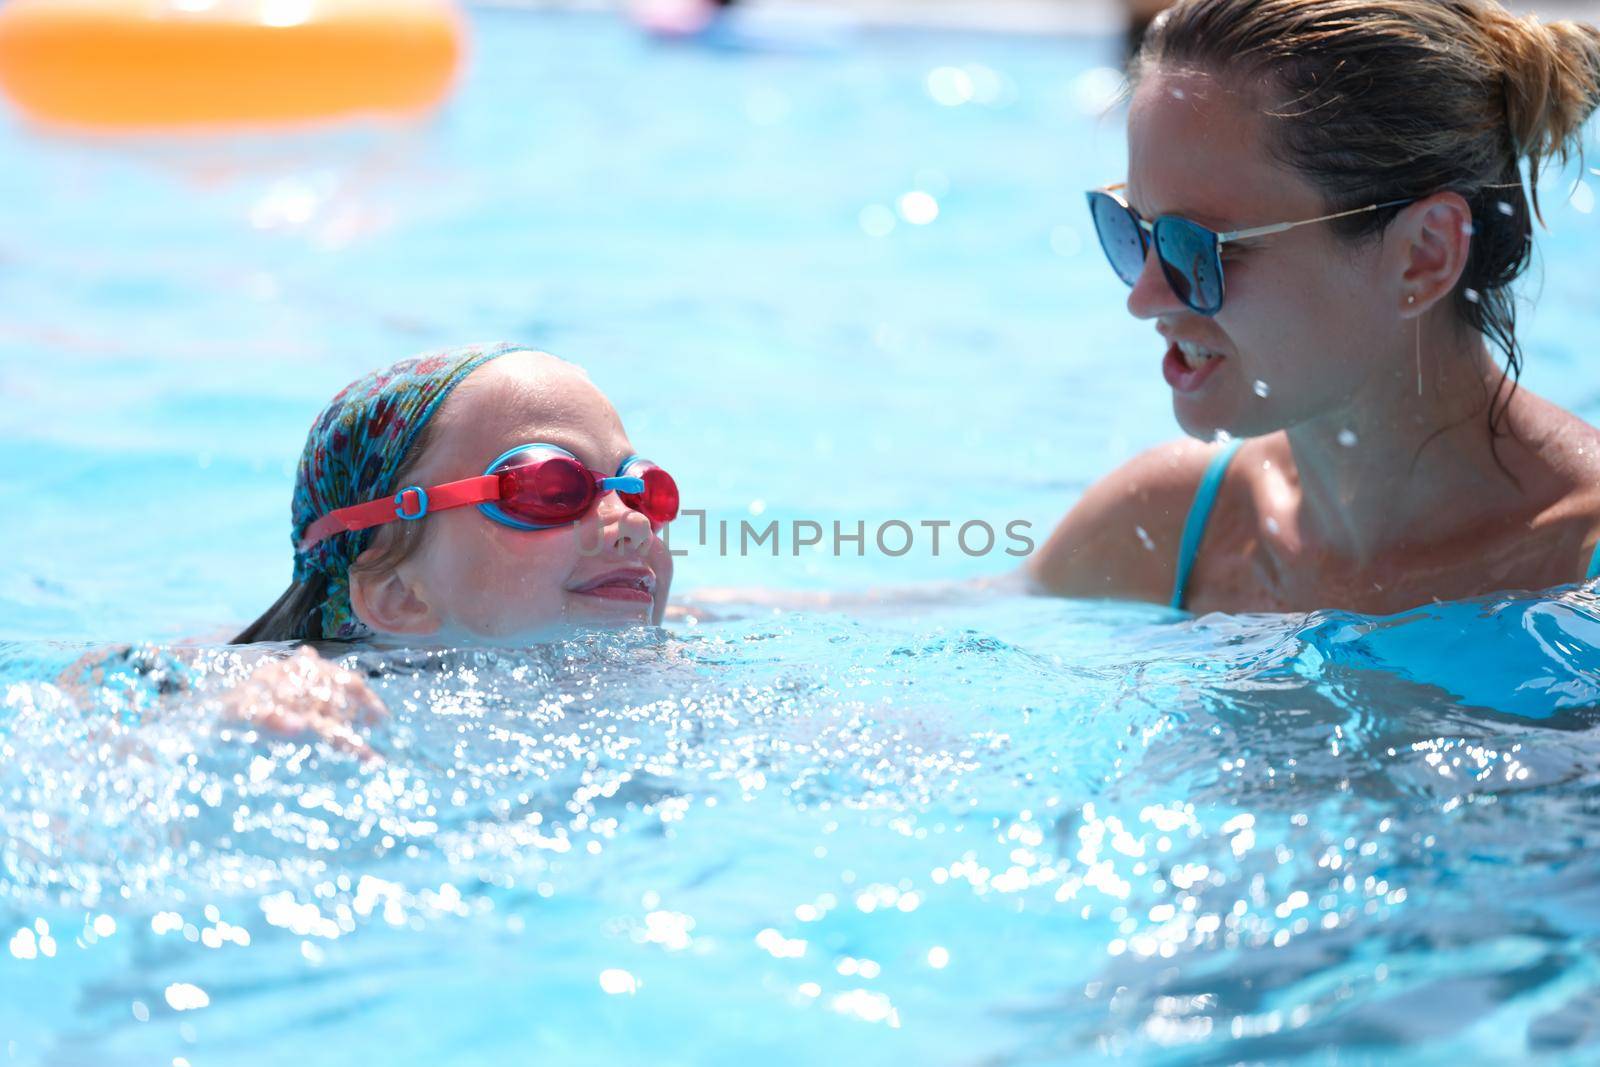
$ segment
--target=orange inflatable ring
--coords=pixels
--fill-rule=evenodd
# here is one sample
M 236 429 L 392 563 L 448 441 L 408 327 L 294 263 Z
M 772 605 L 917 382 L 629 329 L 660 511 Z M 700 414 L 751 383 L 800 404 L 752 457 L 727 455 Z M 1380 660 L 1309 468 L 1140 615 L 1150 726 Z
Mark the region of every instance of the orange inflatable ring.
M 450 0 L 0 0 L 0 87 L 24 114 L 39 121 L 102 128 L 241 125 L 284 123 L 365 114 L 408 114 L 424 111 L 445 98 L 465 47 L 463 22 Z

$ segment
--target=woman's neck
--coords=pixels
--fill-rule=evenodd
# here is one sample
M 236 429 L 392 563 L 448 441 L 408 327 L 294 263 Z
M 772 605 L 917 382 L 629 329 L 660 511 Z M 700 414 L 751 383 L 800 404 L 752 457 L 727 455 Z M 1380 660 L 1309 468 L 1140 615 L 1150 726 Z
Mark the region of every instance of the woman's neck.
M 1298 525 L 1302 541 L 1363 567 L 1391 551 L 1447 539 L 1479 520 L 1516 508 L 1524 490 L 1503 469 L 1492 445 L 1488 422 L 1491 404 L 1505 405 L 1507 393 L 1500 392 L 1502 373 L 1477 333 L 1465 339 L 1438 315 L 1418 321 L 1420 361 L 1407 357 L 1390 360 L 1340 409 L 1285 432 L 1298 480 Z M 1502 460 L 1516 442 L 1502 437 L 1499 449 Z

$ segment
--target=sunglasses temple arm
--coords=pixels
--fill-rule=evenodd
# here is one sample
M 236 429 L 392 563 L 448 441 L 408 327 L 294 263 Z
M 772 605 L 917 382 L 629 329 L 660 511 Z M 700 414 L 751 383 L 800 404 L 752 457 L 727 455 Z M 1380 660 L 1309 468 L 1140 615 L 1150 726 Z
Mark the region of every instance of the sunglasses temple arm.
M 1216 234 L 1218 246 L 1237 240 L 1255 238 L 1277 234 L 1311 222 L 1326 221 L 1321 218 L 1304 222 L 1283 223 L 1244 230 Z
M 1276 234 L 1301 226 L 1348 217 L 1415 202 L 1416 197 L 1378 203 L 1361 208 L 1294 222 L 1276 224 L 1247 230 L 1235 231 L 1217 235 L 1219 245 L 1230 241 Z

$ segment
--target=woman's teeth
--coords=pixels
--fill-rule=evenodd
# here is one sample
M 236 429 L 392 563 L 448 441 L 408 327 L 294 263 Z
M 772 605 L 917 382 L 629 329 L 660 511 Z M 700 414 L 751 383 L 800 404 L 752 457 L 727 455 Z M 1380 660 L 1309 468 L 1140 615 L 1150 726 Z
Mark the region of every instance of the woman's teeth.
M 1198 368 L 1213 359 L 1222 358 L 1219 354 L 1203 348 L 1191 342 L 1179 341 L 1177 347 L 1188 369 L 1193 370 Z

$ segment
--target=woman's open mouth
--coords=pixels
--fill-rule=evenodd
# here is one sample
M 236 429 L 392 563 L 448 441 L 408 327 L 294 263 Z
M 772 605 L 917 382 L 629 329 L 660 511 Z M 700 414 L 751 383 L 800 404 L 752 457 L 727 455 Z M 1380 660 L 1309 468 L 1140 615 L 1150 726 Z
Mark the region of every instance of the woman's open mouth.
M 635 603 L 652 604 L 655 598 L 656 580 L 654 573 L 646 567 L 625 567 L 608 571 L 573 588 L 572 592 L 601 599 Z
M 1170 342 L 1163 364 L 1163 374 L 1168 384 L 1177 391 L 1186 393 L 1197 391 L 1222 363 L 1226 357 L 1193 342 L 1185 341 Z

